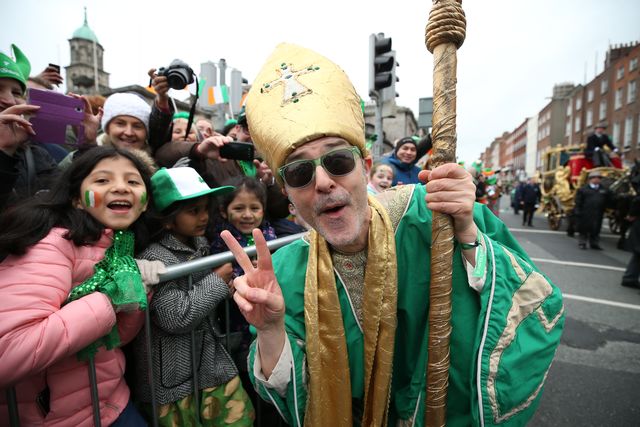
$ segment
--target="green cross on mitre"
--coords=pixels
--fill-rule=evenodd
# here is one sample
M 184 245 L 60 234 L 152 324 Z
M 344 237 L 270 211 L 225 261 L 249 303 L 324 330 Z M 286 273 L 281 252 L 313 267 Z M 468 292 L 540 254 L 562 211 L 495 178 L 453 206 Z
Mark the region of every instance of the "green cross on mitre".
M 277 70 L 281 76 L 269 82 L 264 84 L 261 89 L 261 93 L 267 93 L 277 86 L 282 85 L 284 86 L 284 92 L 281 106 L 290 102 L 297 103 L 301 97 L 312 93 L 311 89 L 305 86 L 297 80 L 298 76 L 319 70 L 319 67 L 311 65 L 298 70 L 294 69 L 292 64 L 288 64 L 283 62 Z

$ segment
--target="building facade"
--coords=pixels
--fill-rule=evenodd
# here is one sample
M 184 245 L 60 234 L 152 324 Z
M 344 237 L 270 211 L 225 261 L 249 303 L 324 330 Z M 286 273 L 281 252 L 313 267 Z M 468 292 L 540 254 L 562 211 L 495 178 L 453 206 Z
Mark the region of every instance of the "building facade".
M 568 83 L 555 84 L 550 101 L 532 118 L 526 120 L 506 137 L 496 138 L 482 155 L 486 165 L 490 160 L 492 168 L 521 164 L 521 149 L 522 128 L 525 123 L 525 159 L 523 163 L 528 175 L 532 175 L 532 168 L 540 170 L 543 153 L 550 147 L 562 145 L 584 145 L 597 124 L 603 124 L 608 126 L 607 132 L 623 156 L 623 161 L 627 166 L 640 157 L 640 101 L 639 97 L 640 75 L 640 42 L 611 46 L 606 56 L 604 70 L 593 79 L 583 85 Z M 500 153 L 497 163 L 493 154 L 495 149 Z M 505 144 L 496 149 L 495 143 Z M 530 120 L 535 119 L 535 126 Z
M 101 94 L 109 91 L 109 73 L 105 72 L 103 66 L 104 50 L 92 29 L 88 26 L 86 8 L 85 9 L 84 24 L 75 31 L 69 40 L 70 52 L 70 64 L 65 67 L 66 73 L 66 77 L 67 91 L 82 95 L 89 94 Z
M 611 82 L 611 88 L 610 92 L 611 106 L 609 110 L 609 125 L 608 132 L 614 144 L 623 154 L 623 159 L 626 164 L 630 164 L 635 160 L 640 158 L 640 100 L 638 94 L 638 87 L 640 83 L 640 42 L 632 44 L 622 45 L 610 50 L 607 55 L 606 64 L 610 70 Z

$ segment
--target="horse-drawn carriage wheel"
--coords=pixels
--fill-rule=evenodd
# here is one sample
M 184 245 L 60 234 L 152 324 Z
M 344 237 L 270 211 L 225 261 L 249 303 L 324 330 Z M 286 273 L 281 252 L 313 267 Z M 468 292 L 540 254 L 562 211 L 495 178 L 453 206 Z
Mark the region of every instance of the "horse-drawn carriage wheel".
M 555 231 L 559 229 L 561 225 L 562 221 L 562 217 L 560 209 L 555 199 L 552 198 L 549 202 L 547 206 L 547 216 L 550 229 Z
M 616 215 L 611 215 L 608 217 L 609 221 L 609 227 L 610 231 L 614 234 L 620 234 L 621 230 L 621 225 Z
M 549 214 L 548 220 L 550 229 L 555 231 L 559 229 L 561 225 L 562 221 L 562 220 L 561 216 L 557 213 L 554 215 Z

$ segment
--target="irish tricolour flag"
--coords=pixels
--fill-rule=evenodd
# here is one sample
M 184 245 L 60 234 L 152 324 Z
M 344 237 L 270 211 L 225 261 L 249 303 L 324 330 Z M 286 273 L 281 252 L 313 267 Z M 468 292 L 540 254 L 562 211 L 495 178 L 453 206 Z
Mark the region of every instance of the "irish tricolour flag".
M 224 103 L 229 103 L 228 86 L 224 85 L 219 86 L 215 86 L 209 87 L 208 92 L 208 104 L 212 105 Z

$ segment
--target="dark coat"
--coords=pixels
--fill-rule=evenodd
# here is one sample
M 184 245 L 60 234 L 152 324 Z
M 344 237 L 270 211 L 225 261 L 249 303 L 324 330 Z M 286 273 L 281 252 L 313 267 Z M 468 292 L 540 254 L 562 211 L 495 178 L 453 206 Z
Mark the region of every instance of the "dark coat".
M 597 189 L 591 188 L 590 184 L 586 184 L 576 191 L 574 214 L 580 229 L 592 231 L 596 234 L 599 232 L 602 222 L 605 209 L 612 203 L 612 193 L 601 185 Z
M 600 138 L 597 134 L 593 134 L 588 137 L 587 141 L 587 145 L 585 150 L 585 154 L 587 158 L 591 158 L 596 148 L 602 149 L 606 146 L 610 148 L 613 151 L 615 147 L 608 135 L 602 134 Z
M 535 205 L 540 202 L 541 192 L 538 184 L 525 184 L 522 188 L 519 195 L 520 197 L 519 201 L 526 205 Z
M 629 237 L 629 243 L 632 251 L 640 255 L 640 194 L 632 200 L 630 209 L 628 215 L 635 218 L 631 225 Z
M 149 119 L 149 128 L 148 143 L 151 149 L 152 153 L 154 153 L 163 145 L 171 140 L 172 124 L 172 119 L 174 112 L 173 105 L 169 103 L 170 111 L 164 111 L 159 109 L 154 100 Z
M 13 203 L 31 196 L 39 191 L 51 188 L 56 178 L 60 175 L 60 171 L 57 166 L 56 162 L 47 151 L 38 145 L 28 143 L 17 150 L 15 154 L 11 156 L 0 150 L 0 210 Z M 33 162 L 31 165 L 27 160 L 27 154 L 28 150 L 32 154 Z
M 191 331 L 194 331 L 198 354 L 196 355 L 199 368 L 199 388 L 203 389 L 227 383 L 238 374 L 237 369 L 223 345 L 224 339 L 215 329 L 215 309 L 227 298 L 229 291 L 227 284 L 213 272 L 201 271 L 193 274 L 193 285 L 189 286 L 187 276 L 156 285 L 149 306 L 151 321 L 151 347 L 153 355 L 153 365 L 157 399 L 159 404 L 163 404 L 177 401 L 193 393 L 191 350 Z M 202 237 L 193 238 L 194 248 L 186 245 L 167 232 L 159 242 L 151 245 L 141 254 L 139 258 L 150 260 L 159 260 L 168 265 L 180 263 L 208 255 L 208 241 Z M 149 383 L 145 334 L 144 328 L 133 343 L 136 378 L 134 390 L 138 399 L 143 402 L 151 402 Z

